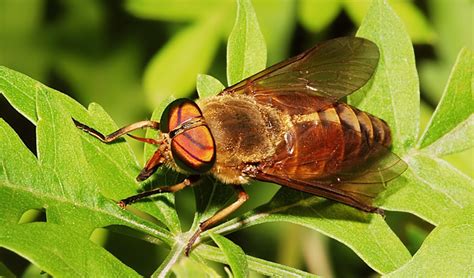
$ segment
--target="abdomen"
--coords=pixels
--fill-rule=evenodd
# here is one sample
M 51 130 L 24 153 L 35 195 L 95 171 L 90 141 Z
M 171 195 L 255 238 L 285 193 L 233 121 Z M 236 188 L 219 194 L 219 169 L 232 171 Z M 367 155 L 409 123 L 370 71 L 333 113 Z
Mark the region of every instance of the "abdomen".
M 333 103 L 321 110 L 310 113 L 291 115 L 292 127 L 285 136 L 285 141 L 278 146 L 276 155 L 261 166 L 266 172 L 286 176 L 290 178 L 309 179 L 328 177 L 355 167 L 359 167 L 379 154 L 384 149 L 389 147 L 391 143 L 390 129 L 383 120 L 343 103 Z

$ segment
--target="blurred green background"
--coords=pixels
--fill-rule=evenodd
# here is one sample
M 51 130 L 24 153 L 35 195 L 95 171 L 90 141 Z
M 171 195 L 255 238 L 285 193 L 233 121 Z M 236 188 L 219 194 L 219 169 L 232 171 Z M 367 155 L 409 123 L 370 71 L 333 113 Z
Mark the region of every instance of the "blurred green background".
M 119 126 L 148 118 L 156 105 L 171 95 L 178 97 L 196 97 L 195 86 L 197 73 L 209 73 L 225 83 L 225 43 L 235 18 L 235 2 L 231 0 L 131 0 L 127 1 L 83 0 L 0 0 L 0 64 L 21 72 L 51 87 L 69 95 L 87 107 L 90 102 L 96 102 L 103 106 Z M 389 2 L 405 24 L 414 44 L 421 87 L 422 124 L 426 125 L 442 94 L 452 66 L 460 49 L 465 46 L 473 50 L 473 29 L 474 3 L 468 0 L 428 0 L 420 1 L 394 0 Z M 370 3 L 364 0 L 252 0 L 267 44 L 269 65 L 303 51 L 319 41 L 355 33 Z M 294 225 L 276 223 L 261 225 L 230 235 L 231 239 L 242 247 L 247 254 L 274 261 L 326 276 L 368 276 L 374 273 L 352 251 L 341 244 L 316 233 Z M 152 245 L 136 240 L 128 239 L 106 230 L 98 230 L 93 236 L 94 240 L 102 244 L 112 253 L 144 275 L 152 273 L 164 252 Z M 387 221 L 413 254 L 432 227 L 413 216 L 401 213 L 388 213 Z M 35 127 L 19 114 L 0 95 L 0 114 L 16 131 L 31 150 L 35 152 Z M 40 272 L 11 252 L 0 248 L 0 260 L 20 276 Z M 252 199 L 242 210 L 247 210 L 269 200 L 279 186 L 260 184 L 246 187 Z M 185 227 L 189 227 L 194 209 L 192 190 L 177 194 L 177 207 Z M 445 157 L 462 171 L 472 177 L 474 172 L 473 150 Z M 141 158 L 143 148 L 140 144 L 132 143 L 137 156 Z

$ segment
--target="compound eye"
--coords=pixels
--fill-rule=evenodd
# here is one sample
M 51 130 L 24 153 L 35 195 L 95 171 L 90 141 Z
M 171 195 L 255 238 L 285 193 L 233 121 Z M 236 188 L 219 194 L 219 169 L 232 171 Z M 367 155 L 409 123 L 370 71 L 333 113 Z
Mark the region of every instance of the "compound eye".
M 174 130 L 184 123 L 194 118 L 202 117 L 202 112 L 194 101 L 184 98 L 175 100 L 167 106 L 162 115 L 160 122 L 160 128 L 162 132 L 167 133 Z
M 212 135 L 207 125 L 204 124 L 179 130 L 183 124 L 194 119 L 202 117 L 202 113 L 196 103 L 188 99 L 178 99 L 169 104 L 163 113 L 160 123 L 161 131 L 170 135 L 174 132 L 178 131 L 176 136 L 172 137 L 171 144 L 171 152 L 174 160 L 178 167 L 190 173 L 199 174 L 209 171 L 215 163 L 215 143 Z
M 171 146 L 171 150 L 174 160 L 178 167 L 190 173 L 201 174 L 210 170 L 215 162 L 215 143 L 208 127 L 203 125 L 182 132 L 172 139 Z

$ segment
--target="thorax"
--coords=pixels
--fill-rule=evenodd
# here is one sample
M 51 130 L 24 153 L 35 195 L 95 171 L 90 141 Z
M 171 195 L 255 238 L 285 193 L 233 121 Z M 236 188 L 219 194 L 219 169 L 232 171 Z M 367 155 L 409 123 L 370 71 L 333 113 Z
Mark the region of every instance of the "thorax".
M 273 156 L 276 150 L 276 146 L 284 139 L 284 135 L 288 128 L 285 118 L 279 111 L 273 108 L 258 104 L 253 98 L 246 96 L 217 96 L 198 101 L 198 104 L 203 113 L 204 118 L 210 129 L 216 143 L 216 165 L 212 171 L 215 176 L 226 182 L 233 183 L 243 183 L 247 181 L 244 177 L 235 177 L 236 175 L 240 176 L 241 171 L 246 165 L 263 161 Z

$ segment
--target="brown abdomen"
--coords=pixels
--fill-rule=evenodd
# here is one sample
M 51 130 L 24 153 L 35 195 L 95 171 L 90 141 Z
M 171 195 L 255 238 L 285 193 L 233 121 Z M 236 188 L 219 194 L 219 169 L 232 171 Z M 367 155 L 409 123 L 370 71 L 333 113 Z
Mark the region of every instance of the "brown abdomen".
M 343 172 L 362 167 L 384 150 L 391 145 L 390 129 L 384 121 L 344 103 L 333 103 L 319 111 L 308 114 L 291 115 L 292 127 L 285 136 L 285 141 L 278 146 L 277 155 L 263 166 L 264 172 L 287 176 L 288 178 L 309 179 L 330 177 Z
M 388 148 L 391 144 L 391 137 L 390 130 L 387 124 L 382 120 L 365 112 L 359 110 L 345 103 L 335 103 L 331 108 L 318 112 L 323 119 L 326 114 L 336 114 L 341 127 L 344 139 L 345 150 L 344 151 L 344 160 L 349 161 L 356 159 L 367 158 L 380 150 L 380 147 Z M 355 135 L 353 131 L 357 132 Z

